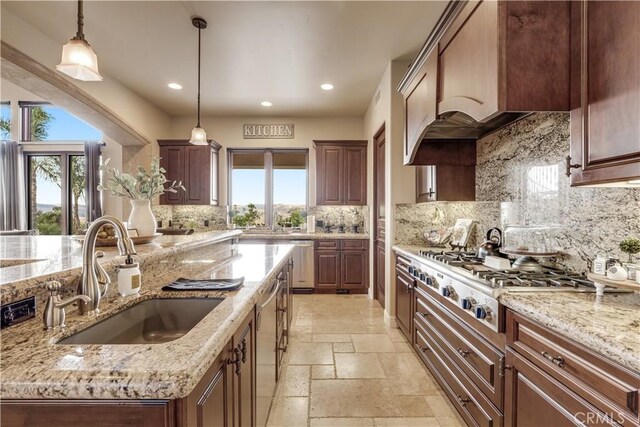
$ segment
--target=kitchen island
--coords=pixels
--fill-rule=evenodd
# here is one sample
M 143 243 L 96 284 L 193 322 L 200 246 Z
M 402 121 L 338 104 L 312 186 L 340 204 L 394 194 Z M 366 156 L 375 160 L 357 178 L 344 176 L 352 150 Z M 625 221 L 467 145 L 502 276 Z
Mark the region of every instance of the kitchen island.
M 113 295 L 103 301 L 99 317 L 79 316 L 73 307 L 67 307 L 66 329 L 53 332 L 44 331 L 40 317 L 3 330 L 0 334 L 1 346 L 0 390 L 3 412 L 2 426 L 11 414 L 18 414 L 12 421 L 21 420 L 29 426 L 44 422 L 35 415 L 51 414 L 52 407 L 62 408 L 60 413 L 77 411 L 70 406 L 82 400 L 84 407 L 91 404 L 87 399 L 102 405 L 117 405 L 109 410 L 116 414 L 122 408 L 155 408 L 169 419 L 185 419 L 190 394 L 199 388 L 203 379 L 217 362 L 228 363 L 230 343 L 245 326 L 254 327 L 256 304 L 282 270 L 287 269 L 292 246 L 285 244 L 246 245 L 234 243 L 230 256 L 214 265 L 202 256 L 203 250 L 185 252 L 177 265 L 172 260 L 177 246 L 189 245 L 189 238 L 202 242 L 202 236 L 171 236 L 180 240 L 176 245 L 148 251 L 149 255 L 165 260 L 169 266 L 164 275 L 155 273 L 152 280 L 143 276 L 143 285 L 139 296 L 123 298 Z M 185 335 L 172 341 L 157 344 L 71 345 L 55 344 L 61 340 L 142 301 L 154 298 L 187 298 L 223 298 L 222 302 Z M 231 292 L 167 292 L 160 289 L 180 275 L 204 279 L 245 277 L 244 285 L 238 290 Z M 202 264 L 209 267 L 196 273 L 193 264 Z M 172 414 L 179 407 L 183 408 L 184 414 Z M 251 333 L 242 338 L 253 343 Z M 148 252 L 140 245 L 138 253 Z M 221 235 L 212 236 L 217 244 Z M 224 237 L 233 239 L 236 233 Z M 162 257 L 156 253 L 167 251 Z

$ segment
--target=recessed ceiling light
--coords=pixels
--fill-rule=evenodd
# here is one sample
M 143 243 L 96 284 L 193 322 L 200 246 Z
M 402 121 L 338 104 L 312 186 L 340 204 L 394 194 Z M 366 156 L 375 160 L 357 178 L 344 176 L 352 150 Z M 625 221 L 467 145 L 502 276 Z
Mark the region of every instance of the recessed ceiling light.
M 268 101 L 265 101 L 261 102 L 261 105 L 265 107 L 271 107 L 273 105 L 272 102 Z
M 335 87 L 331 84 L 329 83 L 325 83 L 321 85 L 321 89 L 326 90 L 324 91 L 329 91 L 333 89 Z
M 168 87 L 175 90 L 181 90 L 183 88 L 182 85 L 181 85 L 177 83 L 173 83 L 173 82 L 168 84 Z

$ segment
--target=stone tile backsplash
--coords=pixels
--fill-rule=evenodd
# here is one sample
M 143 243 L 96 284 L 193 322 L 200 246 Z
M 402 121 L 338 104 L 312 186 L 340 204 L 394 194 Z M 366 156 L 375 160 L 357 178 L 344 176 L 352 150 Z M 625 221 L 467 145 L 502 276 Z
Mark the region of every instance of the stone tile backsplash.
M 307 214 L 316 216 L 316 221 L 323 221 L 326 226 L 330 226 L 332 232 L 338 232 L 340 224 L 345 226 L 347 232 L 351 232 L 353 226 L 357 225 L 360 233 L 368 233 L 368 206 L 309 206 Z M 317 229 L 318 233 L 323 230 Z
M 162 221 L 164 227 L 168 227 L 170 219 L 174 227 L 181 225 L 185 228 L 193 228 L 198 231 L 227 229 L 227 206 L 187 205 L 157 205 L 152 208 L 157 221 Z M 345 225 L 346 231 L 350 232 L 353 225 L 359 225 L 359 232 L 368 233 L 368 206 L 309 206 L 308 215 L 315 215 L 316 219 L 330 225 L 332 232 L 338 232 L 340 224 Z M 204 219 L 209 220 L 209 227 L 204 226 Z
M 397 205 L 396 210 L 396 243 L 423 244 L 419 238 L 422 232 L 441 224 L 452 225 L 456 218 L 464 216 L 478 220 L 477 239 L 490 226 L 499 225 L 503 228 L 509 225 L 549 225 L 554 227 L 563 255 L 555 261 L 560 265 L 576 271 L 586 271 L 598 252 L 616 255 L 625 260 L 618 248 L 619 241 L 631 236 L 640 237 L 640 188 L 599 188 L 569 187 L 569 178 L 564 175 L 565 158 L 569 152 L 569 113 L 536 113 L 478 141 L 478 163 L 476 173 L 476 202 L 427 203 L 414 205 Z M 442 209 L 444 216 L 434 216 L 435 220 L 430 219 L 436 209 Z
M 177 228 L 180 224 L 184 228 L 192 228 L 197 231 L 218 230 L 223 230 L 227 228 L 227 210 L 226 206 L 192 205 L 154 205 L 152 208 L 157 221 L 162 221 L 162 227 L 169 227 L 169 221 L 172 221 L 173 226 Z M 204 226 L 205 220 L 209 221 L 209 227 Z

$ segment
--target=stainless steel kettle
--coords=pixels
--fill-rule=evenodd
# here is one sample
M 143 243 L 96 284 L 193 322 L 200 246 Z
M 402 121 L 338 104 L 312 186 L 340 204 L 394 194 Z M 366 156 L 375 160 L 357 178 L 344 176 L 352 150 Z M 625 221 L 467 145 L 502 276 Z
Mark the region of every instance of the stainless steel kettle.
M 500 229 L 496 227 L 487 230 L 486 238 L 485 242 L 480 245 L 477 250 L 476 254 L 478 258 L 484 259 L 488 255 L 494 256 L 503 257 L 504 255 L 500 253 L 499 249 L 502 244 L 502 233 Z

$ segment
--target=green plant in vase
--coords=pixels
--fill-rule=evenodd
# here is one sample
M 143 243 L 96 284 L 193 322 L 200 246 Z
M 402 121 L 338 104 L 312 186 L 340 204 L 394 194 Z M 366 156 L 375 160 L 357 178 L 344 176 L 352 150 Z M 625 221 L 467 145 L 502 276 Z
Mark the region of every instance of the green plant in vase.
M 160 158 L 152 158 L 150 170 L 146 171 L 143 167 L 138 166 L 135 175 L 122 172 L 115 168 L 109 166 L 109 158 L 99 167 L 105 176 L 102 184 L 98 185 L 98 190 L 109 192 L 113 195 L 130 199 L 132 210 L 128 220 L 128 228 L 137 230 L 139 236 L 154 236 L 156 231 L 156 222 L 150 204 L 152 199 L 167 192 L 175 193 L 179 190 L 187 191 L 180 181 L 169 181 L 166 177 L 166 170 L 160 166 Z

